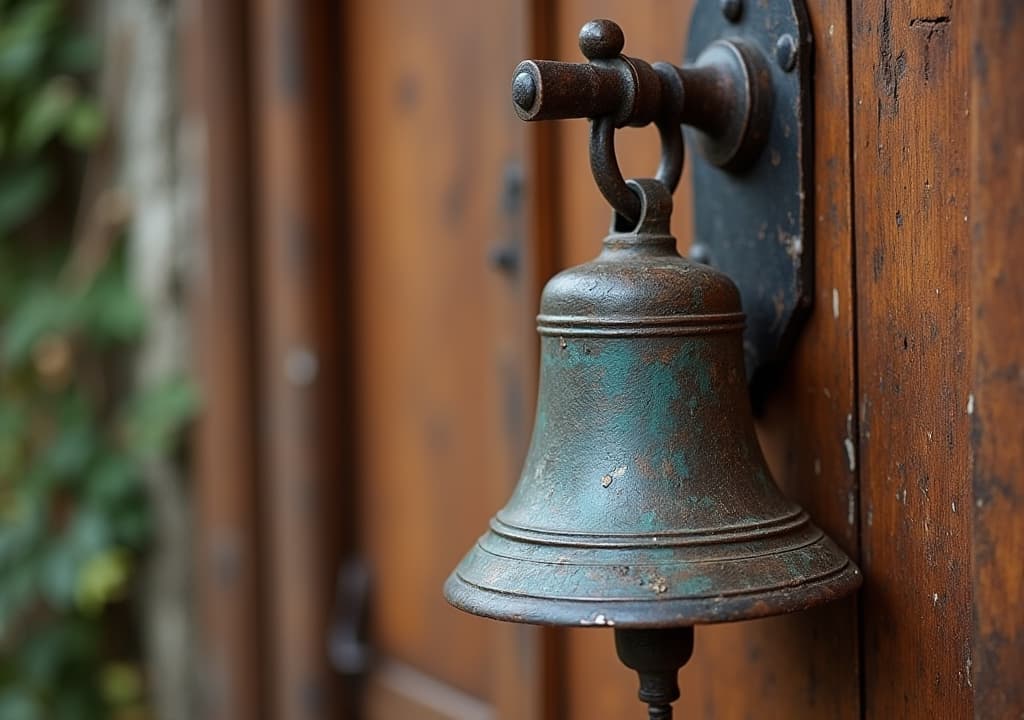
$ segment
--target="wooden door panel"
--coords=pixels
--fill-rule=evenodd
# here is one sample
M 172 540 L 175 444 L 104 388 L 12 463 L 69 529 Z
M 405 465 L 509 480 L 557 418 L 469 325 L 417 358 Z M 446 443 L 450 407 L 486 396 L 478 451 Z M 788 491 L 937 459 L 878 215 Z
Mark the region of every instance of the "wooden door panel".
M 971 649 L 969 423 L 970 363 L 968 160 L 968 4 L 942 1 L 904 3 L 877 0 L 853 4 L 854 161 L 856 196 L 856 244 L 862 529 L 865 713 L 871 717 L 968 717 L 972 710 Z
M 521 209 L 508 200 L 523 166 L 523 130 L 510 110 L 506 77 L 525 50 L 525 13 L 520 3 L 482 4 L 468 0 L 428 3 L 412 0 L 353 3 L 347 12 L 344 93 L 349 105 L 350 221 L 347 237 L 354 265 L 357 330 L 348 349 L 357 356 L 359 437 L 360 547 L 372 567 L 372 642 L 381 659 L 367 686 L 367 717 L 482 717 L 517 699 L 501 685 L 528 681 L 509 667 L 508 658 L 531 652 L 529 642 L 488 621 L 453 610 L 440 593 L 444 580 L 509 494 L 528 430 L 533 358 L 523 360 L 533 341 L 524 332 L 523 284 L 494 270 L 490 255 L 500 243 L 523 243 Z

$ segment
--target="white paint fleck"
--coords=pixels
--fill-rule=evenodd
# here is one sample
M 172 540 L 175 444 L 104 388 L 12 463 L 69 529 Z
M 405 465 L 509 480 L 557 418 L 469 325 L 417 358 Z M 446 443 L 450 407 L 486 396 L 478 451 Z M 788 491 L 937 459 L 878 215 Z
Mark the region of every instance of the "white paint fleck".
M 844 445 L 847 454 L 849 470 L 852 472 L 856 470 L 856 463 L 855 448 L 851 438 L 848 437 L 844 439 Z
M 954 513 L 958 512 L 957 511 L 956 501 L 952 501 L 951 506 L 953 514 Z
M 968 222 L 968 215 L 965 214 L 964 217 L 964 221 L 965 223 Z
M 937 605 L 939 597 L 938 593 L 933 593 L 932 597 L 933 601 L 933 605 Z
M 926 431 L 926 435 L 929 442 L 931 442 L 933 437 L 933 433 L 930 431 Z
M 970 393 L 968 398 L 967 409 L 967 415 L 973 415 L 975 406 L 975 397 L 973 393 Z
M 855 523 L 855 518 L 856 502 L 854 493 L 852 491 L 848 493 L 848 524 L 852 527 Z
M 979 497 L 976 501 L 976 507 L 981 509 L 984 505 L 984 499 Z
M 817 477 L 821 475 L 821 463 L 820 459 L 816 457 L 814 460 L 814 473 Z
M 968 688 L 973 688 L 973 685 L 971 677 L 972 675 L 972 660 L 970 656 L 966 657 L 965 670 L 965 676 Z
M 830 24 L 828 30 L 828 34 L 830 38 L 834 37 L 835 31 L 835 26 L 834 24 Z
M 579 621 L 581 626 L 614 626 L 614 621 L 602 614 L 597 614 L 590 618 L 584 618 Z
M 866 521 L 868 526 L 871 527 L 873 524 L 873 510 L 869 507 L 866 514 Z
M 622 477 L 625 473 L 628 467 L 624 466 L 620 466 L 602 477 L 601 482 L 602 486 L 606 488 L 609 487 L 613 480 Z
M 834 319 L 838 319 L 840 310 L 839 303 L 839 292 L 837 288 L 832 288 L 832 308 Z

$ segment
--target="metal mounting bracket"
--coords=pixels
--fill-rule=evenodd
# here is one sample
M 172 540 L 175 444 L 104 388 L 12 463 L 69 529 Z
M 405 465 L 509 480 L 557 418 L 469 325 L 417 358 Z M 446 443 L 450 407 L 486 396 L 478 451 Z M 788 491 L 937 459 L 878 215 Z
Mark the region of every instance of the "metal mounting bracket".
M 698 67 L 710 47 L 722 40 L 752 48 L 768 61 L 759 63 L 760 72 L 768 72 L 774 97 L 767 139 L 756 157 L 741 170 L 725 169 L 713 163 L 713 140 L 696 127 L 684 126 L 693 167 L 695 234 L 690 256 L 726 272 L 738 285 L 747 319 L 744 343 L 746 364 L 756 407 L 774 368 L 784 363 L 813 303 L 814 266 L 813 251 L 813 162 L 811 58 L 812 34 L 802 0 L 698 0 L 692 16 L 684 65 Z

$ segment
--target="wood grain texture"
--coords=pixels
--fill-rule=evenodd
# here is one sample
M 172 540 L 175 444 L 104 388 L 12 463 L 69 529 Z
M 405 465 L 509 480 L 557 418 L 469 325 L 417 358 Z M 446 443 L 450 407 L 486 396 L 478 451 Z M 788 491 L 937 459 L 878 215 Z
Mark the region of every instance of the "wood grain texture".
M 328 3 L 315 1 L 261 0 L 253 9 L 251 60 L 253 64 L 257 211 L 260 366 L 261 462 L 268 570 L 265 584 L 269 712 L 274 719 L 313 720 L 337 716 L 336 674 L 329 668 L 325 648 L 338 556 L 335 540 L 338 523 L 335 491 L 343 477 L 341 466 L 345 416 L 338 413 L 339 388 L 337 346 L 339 327 L 334 293 L 337 258 L 332 196 L 334 163 L 328 78 L 333 76 Z
M 198 86 L 197 114 L 206 138 L 204 224 L 201 261 L 191 299 L 195 330 L 196 366 L 205 408 L 197 426 L 193 489 L 196 520 L 195 579 L 199 652 L 199 716 L 204 720 L 258 720 L 264 707 L 261 659 L 265 654 L 260 628 L 257 533 L 256 374 L 252 360 L 257 351 L 253 328 L 250 156 L 248 70 L 244 2 L 202 3 L 195 24 L 186 30 L 195 36 L 192 46 L 184 49 L 182 61 L 193 65 L 187 79 Z
M 973 384 L 968 400 L 974 457 L 973 480 L 973 680 L 976 718 L 1024 718 L 1024 630 L 1021 619 L 1024 608 L 1024 480 L 1024 288 L 1024 245 L 1021 240 L 1024 223 L 1024 88 L 1018 74 L 1024 66 L 1024 6 L 1014 0 L 973 4 L 971 16 L 970 197 Z
M 815 227 L 817 248 L 815 309 L 776 391 L 771 396 L 759 425 L 760 438 L 777 482 L 789 496 L 801 503 L 822 527 L 852 555 L 857 553 L 858 526 L 853 332 L 854 328 L 849 143 L 849 109 L 847 8 L 844 0 L 822 0 L 808 4 L 817 45 L 815 55 Z M 697 629 L 695 655 L 680 675 L 679 717 L 730 718 L 859 718 L 857 607 L 853 599 L 812 612 L 777 619 Z M 636 699 L 636 677 L 616 660 L 611 634 L 598 631 L 565 632 L 566 717 L 583 719 L 639 716 L 643 709 Z M 622 24 L 627 38 L 626 53 L 647 59 L 681 59 L 691 5 L 687 3 L 564 1 L 558 15 L 559 59 L 578 58 L 575 39 L 579 25 L 592 17 L 609 17 Z M 560 123 L 562 235 L 559 259 L 563 266 L 584 261 L 595 255 L 610 215 L 589 174 L 585 123 Z M 619 153 L 625 174 L 649 173 L 657 153 L 657 136 L 652 129 L 624 131 Z M 692 232 L 692 196 L 688 173 L 676 194 L 673 227 L 683 249 L 689 245 Z
M 972 504 L 968 407 L 972 370 L 969 353 L 971 327 L 968 216 L 968 4 L 935 0 L 854 2 L 852 14 L 856 281 L 862 516 L 864 716 L 905 718 L 968 717 L 972 711 L 971 575 L 970 526 Z
M 526 184 L 525 129 L 512 112 L 509 88 L 511 70 L 527 50 L 528 3 L 485 4 L 462 0 L 428 4 L 412 0 L 386 0 L 351 4 L 347 10 L 344 91 L 351 104 L 350 136 L 351 221 L 343 241 L 352 248 L 356 328 L 349 350 L 356 355 L 358 389 L 355 413 L 360 419 L 357 481 L 362 488 L 360 505 L 361 547 L 373 566 L 373 642 L 379 652 L 493 708 L 499 717 L 531 719 L 541 713 L 543 637 L 536 629 L 503 625 L 459 612 L 446 604 L 441 591 L 445 579 L 509 496 L 520 470 L 531 425 L 537 358 L 533 320 L 538 295 L 534 227 L 526 221 L 523 204 L 535 202 Z M 490 259 L 494 250 L 519 248 L 518 269 L 500 272 Z

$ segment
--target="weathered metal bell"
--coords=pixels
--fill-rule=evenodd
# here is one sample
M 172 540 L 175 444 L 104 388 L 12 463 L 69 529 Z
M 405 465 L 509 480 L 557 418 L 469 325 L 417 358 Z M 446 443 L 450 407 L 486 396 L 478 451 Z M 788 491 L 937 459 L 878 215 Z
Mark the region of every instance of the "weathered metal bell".
M 857 566 L 774 484 L 755 435 L 743 362 L 743 317 L 737 287 L 722 273 L 678 256 L 669 228 L 671 197 L 660 181 L 642 180 L 629 182 L 642 199 L 641 220 L 633 232 L 611 232 L 596 260 L 555 275 L 544 290 L 538 327 L 542 339 L 539 397 L 531 447 L 515 493 L 446 582 L 445 595 L 458 608 L 491 618 L 540 624 L 632 628 L 677 627 L 754 618 L 807 608 L 842 596 L 861 584 Z

